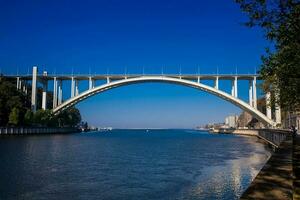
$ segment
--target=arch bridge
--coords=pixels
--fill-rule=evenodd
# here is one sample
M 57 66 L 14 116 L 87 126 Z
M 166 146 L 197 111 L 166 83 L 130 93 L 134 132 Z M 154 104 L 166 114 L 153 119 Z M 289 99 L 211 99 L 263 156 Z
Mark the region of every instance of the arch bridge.
M 34 65 L 32 74 L 28 75 L 11 75 L 6 77 L 16 79 L 16 87 L 20 90 L 27 92 L 29 83 L 31 81 L 31 103 L 33 112 L 35 112 L 37 108 L 37 87 L 38 83 L 41 83 L 43 87 L 42 100 L 42 109 L 47 109 L 47 98 L 48 86 L 50 82 L 53 82 L 53 103 L 52 110 L 54 114 L 56 114 L 90 97 L 108 90 L 125 85 L 149 82 L 164 82 L 182 85 L 198 89 L 207 92 L 223 99 L 239 107 L 243 110 L 246 111 L 263 123 L 268 126 L 273 127 L 281 123 L 281 117 L 280 108 L 277 104 L 275 107 L 275 120 L 272 119 L 272 111 L 270 106 L 266 106 L 266 115 L 257 109 L 257 81 L 260 78 L 255 74 L 237 74 L 233 75 L 219 74 L 210 75 L 200 74 L 187 74 L 183 75 L 179 74 L 162 74 L 158 75 L 132 74 L 115 75 L 111 74 L 101 75 L 48 75 L 46 71 L 38 75 L 38 68 Z M 238 97 L 238 80 L 245 80 L 249 81 L 249 100 L 247 103 Z M 219 89 L 219 80 L 226 80 L 231 81 L 231 92 L 230 94 Z M 71 82 L 70 98 L 65 100 L 63 98 L 63 91 L 62 86 L 65 81 Z M 81 81 L 88 81 L 88 87 L 85 91 L 79 92 L 79 85 Z M 202 80 L 211 80 L 214 82 L 214 86 L 210 86 L 203 83 Z M 270 93 L 265 94 L 266 105 L 269 105 L 271 96 Z M 98 85 L 94 84 L 100 79 L 104 84 Z

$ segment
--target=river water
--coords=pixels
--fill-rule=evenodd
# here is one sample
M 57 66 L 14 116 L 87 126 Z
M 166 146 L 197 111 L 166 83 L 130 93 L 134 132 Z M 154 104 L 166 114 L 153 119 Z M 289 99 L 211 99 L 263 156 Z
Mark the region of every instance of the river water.
M 191 130 L 131 130 L 115 130 L 108 132 L 86 133 L 60 135 L 22 136 L 0 137 L 0 200 L 11 199 L 70 199 L 137 200 L 149 200 L 156 199 L 169 200 L 184 199 L 191 200 L 206 199 L 237 199 L 248 186 L 270 156 L 270 151 L 257 138 L 232 135 L 217 135 Z

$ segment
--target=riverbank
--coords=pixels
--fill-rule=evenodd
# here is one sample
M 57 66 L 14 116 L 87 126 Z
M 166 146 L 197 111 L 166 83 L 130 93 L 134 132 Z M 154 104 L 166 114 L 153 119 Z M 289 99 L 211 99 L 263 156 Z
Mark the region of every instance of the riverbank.
M 36 135 L 43 134 L 51 134 L 60 133 L 58 134 L 65 133 L 71 133 L 78 132 L 80 131 L 76 128 L 54 128 L 36 127 L 14 127 L 3 127 L 5 128 L 0 128 L 0 136 L 9 135 L 23 135 L 38 134 Z
M 225 129 L 223 130 L 214 131 L 214 133 L 236 134 L 239 135 L 255 136 L 264 140 L 275 147 L 275 151 L 251 184 L 243 194 L 240 199 L 246 200 L 251 199 L 274 199 L 283 200 L 300 199 L 300 136 L 298 135 L 293 139 L 290 132 L 286 130 L 261 129 L 257 130 L 247 129 Z
M 293 147 L 292 137 L 288 136 L 286 140 L 282 142 L 258 174 L 247 189 L 243 194 L 240 199 L 245 200 L 253 199 L 260 200 L 266 199 L 279 200 L 289 200 L 293 199 L 293 163 L 292 159 Z

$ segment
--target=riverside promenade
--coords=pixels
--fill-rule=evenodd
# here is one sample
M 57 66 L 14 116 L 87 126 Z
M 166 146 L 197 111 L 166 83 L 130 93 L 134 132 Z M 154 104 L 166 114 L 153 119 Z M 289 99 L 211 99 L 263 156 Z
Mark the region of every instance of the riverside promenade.
M 268 199 L 277 200 L 289 200 L 293 199 L 293 162 L 292 158 L 293 150 L 293 145 L 292 136 L 288 136 L 285 141 L 282 142 L 253 181 L 246 191 L 245 191 L 240 199 L 243 200 L 255 199 L 256 200 L 264 200 Z
M 278 147 L 262 169 L 245 192 L 243 194 L 240 199 L 243 200 L 263 200 L 267 199 L 278 200 L 296 200 L 300 199 L 300 135 L 298 135 L 294 138 L 290 134 Z
M 300 135 L 297 135 L 295 139 L 294 137 L 293 152 L 293 170 L 294 174 L 293 191 L 293 199 L 296 200 L 300 199 Z
M 273 147 L 275 151 L 248 188 L 242 195 L 240 199 L 243 200 L 264 200 L 268 199 L 277 200 L 300 200 L 300 134 L 293 138 L 291 132 L 287 130 L 273 129 L 219 129 L 212 133 L 216 133 L 235 134 L 240 135 L 255 136 L 263 140 Z

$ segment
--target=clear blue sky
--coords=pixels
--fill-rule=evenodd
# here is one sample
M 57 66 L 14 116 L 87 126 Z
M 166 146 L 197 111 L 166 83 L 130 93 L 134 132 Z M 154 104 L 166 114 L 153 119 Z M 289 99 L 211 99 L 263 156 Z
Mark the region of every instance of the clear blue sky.
M 44 68 L 50 73 L 87 73 L 123 73 L 126 67 L 128 73 L 141 73 L 144 67 L 145 73 L 160 73 L 163 67 L 165 73 L 178 73 L 180 67 L 183 73 L 196 73 L 199 65 L 201 73 L 215 73 L 218 67 L 219 73 L 235 73 L 236 67 L 239 73 L 253 73 L 260 64 L 260 57 L 268 43 L 264 40 L 262 31 L 258 29 L 249 29 L 241 24 L 246 21 L 246 16 L 240 12 L 238 5 L 232 1 L 226 0 L 201 1 L 195 0 L 168 1 L 158 0 L 131 0 L 67 1 L 63 0 L 55 1 L 12 1 L 1 1 L 0 12 L 0 68 L 3 73 L 26 73 L 34 65 L 38 65 L 41 72 Z M 77 105 L 82 113 L 83 119 L 94 125 L 127 128 L 141 127 L 184 128 L 190 128 L 200 124 L 217 121 L 223 121 L 226 115 L 241 112 L 238 108 L 214 96 L 189 88 L 174 85 L 149 83 L 122 87 L 96 96 Z M 239 88 L 245 92 L 239 92 L 240 98 L 247 99 L 247 83 L 242 83 Z M 221 87 L 229 92 L 229 83 L 224 83 Z M 65 93 L 67 99 L 70 93 L 67 85 Z M 82 83 L 81 89 L 85 88 L 87 83 Z

